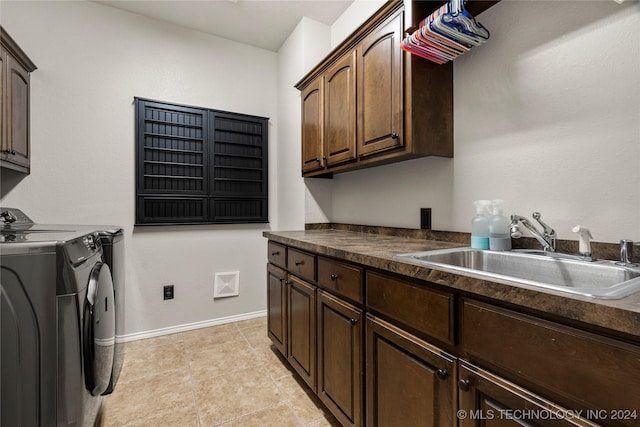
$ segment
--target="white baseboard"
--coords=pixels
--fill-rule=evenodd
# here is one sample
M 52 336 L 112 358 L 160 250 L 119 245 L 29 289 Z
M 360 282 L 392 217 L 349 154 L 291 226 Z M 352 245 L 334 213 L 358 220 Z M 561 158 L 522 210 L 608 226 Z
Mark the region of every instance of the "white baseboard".
M 267 311 L 265 310 L 260 311 L 231 316 L 186 324 L 185 324 L 147 331 L 129 334 L 117 337 L 117 342 L 126 342 L 161 336 L 218 325 L 267 316 Z

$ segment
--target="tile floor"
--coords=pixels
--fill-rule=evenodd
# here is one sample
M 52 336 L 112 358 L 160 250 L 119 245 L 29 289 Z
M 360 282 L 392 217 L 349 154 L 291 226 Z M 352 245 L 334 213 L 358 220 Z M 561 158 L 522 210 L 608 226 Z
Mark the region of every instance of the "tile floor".
M 323 406 L 314 394 L 288 367 L 287 363 L 272 345 L 266 334 L 266 317 L 126 343 L 124 365 L 114 393 L 105 399 L 100 427 L 133 426 L 208 427 L 212 426 L 273 427 L 325 426 L 338 427 L 338 423 Z

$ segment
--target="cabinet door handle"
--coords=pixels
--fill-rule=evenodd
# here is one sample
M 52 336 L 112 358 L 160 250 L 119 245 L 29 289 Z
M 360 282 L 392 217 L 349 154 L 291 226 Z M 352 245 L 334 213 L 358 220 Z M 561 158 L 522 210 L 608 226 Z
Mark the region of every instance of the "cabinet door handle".
M 332 274 L 331 273 L 330 278 L 332 281 L 336 281 L 338 279 L 338 275 L 336 274 Z
M 354 318 L 351 318 L 350 321 L 350 323 L 352 326 L 357 324 L 358 320 Z
M 393 132 L 391 134 L 391 138 L 394 139 L 399 139 L 399 135 L 397 133 Z
M 438 379 L 441 380 L 446 380 L 448 376 L 448 371 L 445 369 L 438 369 L 435 373 Z
M 302 261 L 295 261 L 295 266 L 299 266 L 304 264 L 304 262 Z
M 458 382 L 458 386 L 462 391 L 467 392 L 470 390 L 471 386 L 470 381 L 467 379 L 460 379 Z
M 15 155 L 16 153 L 16 151 L 12 149 L 11 152 L 12 155 Z
M 272 252 L 271 255 L 271 256 L 275 256 L 279 255 L 279 251 L 274 251 L 276 252 Z

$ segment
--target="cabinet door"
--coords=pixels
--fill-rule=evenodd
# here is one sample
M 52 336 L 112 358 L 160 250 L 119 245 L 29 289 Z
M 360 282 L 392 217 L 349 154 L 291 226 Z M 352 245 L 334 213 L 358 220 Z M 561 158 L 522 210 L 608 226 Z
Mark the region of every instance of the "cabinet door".
M 0 47 L 0 142 L 1 140 L 0 149 L 0 159 L 5 160 L 5 150 L 8 149 L 8 143 L 6 135 L 6 128 L 5 124 L 6 120 L 5 115 L 5 91 L 6 83 L 4 79 L 6 75 L 5 71 L 6 55 L 5 50 Z
M 6 62 L 6 81 L 7 85 L 4 91 L 6 96 L 5 103 L 6 114 L 5 118 L 6 134 L 8 149 L 11 150 L 7 160 L 15 164 L 28 168 L 30 163 L 29 158 L 30 153 L 29 138 L 30 127 L 29 126 L 29 74 L 26 69 L 19 64 L 11 55 L 7 55 L 4 59 Z
M 340 59 L 329 68 L 325 74 L 324 82 L 324 132 L 327 166 L 355 159 L 356 153 L 356 51 L 353 51 Z
M 289 326 L 288 359 L 291 365 L 300 375 L 307 384 L 314 390 L 316 385 L 316 287 L 294 276 L 289 276 Z
M 310 83 L 308 87 L 301 93 L 302 105 L 302 169 L 303 173 L 317 170 L 324 168 L 323 153 L 323 77 L 318 77 L 314 82 Z
M 271 340 L 279 351 L 286 357 L 287 352 L 287 283 L 285 271 L 271 264 L 267 264 L 267 289 L 268 335 Z
M 399 13 L 380 28 L 365 38 L 358 51 L 357 69 L 358 73 L 358 155 L 362 157 L 403 146 L 403 126 L 402 105 L 403 81 L 402 52 L 399 46 L 401 41 L 403 14 Z
M 459 408 L 457 415 L 460 427 L 484 426 L 488 427 L 499 426 L 592 426 L 597 425 L 582 419 L 576 411 L 569 411 L 503 379 L 477 367 L 465 362 L 460 362 L 459 397 Z
M 323 291 L 318 290 L 318 396 L 343 426 L 361 426 L 363 422 L 363 371 L 362 367 L 363 347 L 363 330 L 362 321 L 363 315 L 361 310 Z
M 367 361 L 366 366 L 367 390 L 367 427 L 417 426 L 448 426 L 455 425 L 454 410 L 456 406 L 456 359 L 437 348 L 398 328 L 371 315 L 367 315 L 366 330 Z

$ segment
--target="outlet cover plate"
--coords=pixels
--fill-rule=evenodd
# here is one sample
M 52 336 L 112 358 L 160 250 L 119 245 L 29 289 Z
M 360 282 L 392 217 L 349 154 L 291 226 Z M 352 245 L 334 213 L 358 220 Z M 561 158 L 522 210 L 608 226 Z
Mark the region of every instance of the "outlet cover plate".
M 235 296 L 239 296 L 239 271 L 235 271 L 231 272 L 227 272 L 215 273 L 214 286 L 214 299 Z

